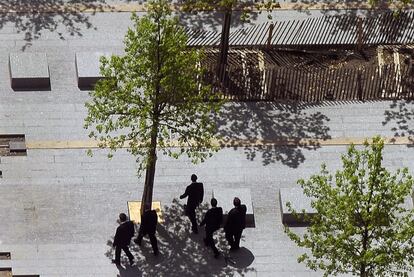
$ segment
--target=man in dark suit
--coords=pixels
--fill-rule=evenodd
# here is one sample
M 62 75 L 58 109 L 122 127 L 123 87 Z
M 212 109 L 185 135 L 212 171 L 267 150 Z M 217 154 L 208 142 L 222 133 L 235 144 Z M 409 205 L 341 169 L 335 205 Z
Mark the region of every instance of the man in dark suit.
M 133 265 L 134 261 L 134 257 L 129 250 L 129 246 L 131 239 L 134 235 L 135 230 L 133 222 L 127 220 L 126 214 L 122 213 L 119 215 L 120 225 L 117 229 L 114 239 L 113 245 L 115 248 L 115 259 L 111 261 L 117 265 L 120 265 L 120 262 L 121 248 L 127 256 L 130 262 L 130 265 Z
M 180 196 L 180 200 L 186 197 L 188 197 L 186 208 L 186 214 L 189 218 L 191 222 L 192 226 L 192 231 L 197 234 L 198 232 L 195 210 L 203 200 L 204 193 L 203 184 L 199 182 L 197 182 L 197 176 L 193 173 L 191 177 L 192 182 L 186 189 L 184 194 Z
M 150 207 L 146 206 L 144 212 L 141 216 L 141 223 L 139 231 L 138 236 L 134 241 L 135 242 L 139 245 L 141 246 L 142 238 L 146 235 L 148 235 L 150 239 L 151 245 L 155 256 L 157 256 L 159 252 L 158 249 L 156 235 L 155 237 L 157 222 L 158 224 L 158 219 L 156 211 L 151 209 Z
M 217 207 L 217 200 L 214 198 L 211 199 L 211 204 L 212 208 L 207 211 L 204 217 L 204 218 L 200 224 L 200 226 L 206 226 L 205 229 L 206 236 L 204 239 L 205 245 L 211 247 L 214 253 L 214 257 L 216 258 L 219 256 L 219 252 L 215 245 L 213 234 L 215 231 L 219 229 L 222 222 L 223 214 L 222 208 L 221 207 Z
M 241 202 L 239 198 L 235 197 L 233 203 L 235 207 L 229 211 L 226 223 L 224 227 L 225 232 L 225 236 L 231 248 L 230 250 L 235 250 L 239 249 L 239 245 L 243 229 L 245 228 L 245 221 L 247 209 L 246 205 L 241 205 Z

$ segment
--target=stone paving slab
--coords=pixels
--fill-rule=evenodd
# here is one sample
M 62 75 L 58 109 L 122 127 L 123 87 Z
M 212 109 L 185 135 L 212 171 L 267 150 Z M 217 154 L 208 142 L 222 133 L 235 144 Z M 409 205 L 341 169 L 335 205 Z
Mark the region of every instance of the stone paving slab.
M 0 248 L 12 252 L 17 261 L 13 265 L 17 271 L 23 273 L 31 272 L 61 276 L 75 276 L 81 268 L 85 276 L 101 273 L 116 276 L 116 269 L 105 256 L 106 250 L 106 241 L 111 239 L 115 230 L 117 213 L 126 211 L 126 201 L 138 198 L 142 190 L 143 178 L 137 179 L 134 173 L 135 164 L 133 158 L 123 151 L 118 152 L 112 161 L 107 159 L 103 151 L 99 151 L 90 159 L 83 150 L 65 150 L 32 150 L 32 156 L 16 160 L 11 157 L 1 158 L 5 177 L 0 182 L 0 203 L 6 207 L 13 207 L 13 220 L 2 218 L 7 215 L 0 214 L 0 221 L 9 223 L 0 225 Z M 296 276 L 312 276 L 303 266 L 296 264 L 296 257 L 300 252 L 284 233 L 280 218 L 280 210 L 277 196 L 279 187 L 295 187 L 297 178 L 306 177 L 318 171 L 319 164 L 325 160 L 324 155 L 339 154 L 345 147 L 321 147 L 319 154 L 305 160 L 300 169 L 291 169 L 279 163 L 264 166 L 260 160 L 249 161 L 242 150 L 224 149 L 201 165 L 190 165 L 187 160 L 179 161 L 160 156 L 156 177 L 154 198 L 159 199 L 168 207 L 175 207 L 179 209 L 184 202 L 173 203 L 173 199 L 178 197 L 187 184 L 190 174 L 195 172 L 208 190 L 216 188 L 241 187 L 250 187 L 252 191 L 252 200 L 255 204 L 256 228 L 244 230 L 245 237 L 241 244 L 249 250 L 255 257 L 251 266 L 255 271 L 238 275 L 237 271 L 229 271 L 227 276 L 264 276 L 271 273 L 278 275 L 288 272 Z M 392 156 L 403 161 L 404 165 L 413 164 L 410 158 L 412 150 L 403 146 L 386 146 L 385 152 L 386 158 Z M 180 230 L 180 238 L 184 239 L 190 226 L 188 220 L 178 212 L 181 223 L 171 226 Z M 62 265 L 60 269 L 46 267 L 52 262 L 59 266 L 60 261 L 52 260 L 62 255 Z M 28 170 L 40 168 L 45 169 L 39 177 Z M 83 171 L 84 160 L 97 165 Z M 204 248 L 197 248 L 196 255 L 210 255 Z M 98 179 L 96 184 L 88 182 L 88 175 Z M 182 171 L 182 163 L 188 164 L 189 171 Z M 163 272 L 163 262 L 159 266 L 152 269 Z M 24 169 L 16 175 L 10 173 L 20 168 Z M 168 244 L 163 244 L 162 251 L 168 251 Z M 106 169 L 94 174 L 101 166 Z M 78 263 L 80 267 L 69 267 L 74 263 Z M 278 177 L 283 173 L 287 173 L 283 179 Z M 19 186 L 19 180 L 28 180 Z M 82 264 L 88 262 L 89 266 L 84 268 Z M 26 199 L 24 204 L 18 199 Z M 43 160 L 47 166 L 40 165 Z M 142 252 L 137 248 L 137 255 Z M 251 166 L 256 170 L 248 170 Z M 54 227 L 50 229 L 51 221 Z M 125 182 L 126 177 L 131 181 Z M 195 276 L 190 274 L 181 276 Z M 23 244 L 20 248 L 15 246 Z
M 50 79 L 49 68 L 46 53 L 10 53 L 9 60 L 9 65 L 11 84 L 12 88 L 18 90 L 27 90 L 46 89 L 50 87 Z
M 134 247 L 133 251 L 139 263 L 137 269 L 118 269 L 109 262 L 114 251 L 106 243 L 111 240 L 117 226 L 116 220 L 119 212 L 126 212 L 126 201 L 140 199 L 144 178 L 137 178 L 135 160 L 124 150 L 117 152 L 112 160 L 106 159 L 106 152 L 99 149 L 92 158 L 87 157 L 84 149 L 29 149 L 27 157 L 2 157 L 0 165 L 4 177 L 0 179 L 0 207 L 9 213 L 0 213 L 0 251 L 12 251 L 14 272 L 18 274 L 38 273 L 42 276 L 225 276 L 321 276 L 321 272 L 311 272 L 295 260 L 301 252 L 284 234 L 278 197 L 279 187 L 297 187 L 296 180 L 318 172 L 321 163 L 326 162 L 330 171 L 340 168 L 340 155 L 347 148 L 342 145 L 327 145 L 278 147 L 269 145 L 252 147 L 224 148 L 203 164 L 193 165 L 186 159 L 174 160 L 159 155 L 156 174 L 154 197 L 165 205 L 162 209 L 174 216 L 175 221 L 166 222 L 158 231 L 162 254 L 160 260 L 153 259 L 147 240 L 142 249 Z M 62 22 L 58 14 L 46 18 L 57 31 L 50 32 L 47 28 L 40 31 L 40 37 L 29 42 L 23 38 L 27 35 L 9 18 L 0 31 L 8 33 L 0 45 L 0 133 L 26 133 L 26 141 L 87 141 L 87 131 L 83 129 L 83 119 L 86 113 L 84 103 L 88 98 L 88 92 L 79 90 L 76 81 L 76 70 L 73 58 L 77 51 L 122 51 L 123 34 L 130 25 L 129 13 L 98 13 L 94 14 L 76 14 L 81 21 L 72 25 L 82 31 L 71 36 L 70 31 Z M 377 134 L 388 137 L 409 135 L 414 126 L 410 120 L 404 123 L 414 112 L 414 104 L 410 102 L 369 102 L 321 103 L 317 105 L 297 105 L 274 103 L 227 103 L 220 121 L 220 132 L 234 139 L 313 138 L 330 138 L 370 137 Z M 250 263 L 240 268 L 225 266 L 223 258 L 217 262 L 202 244 L 202 233 L 197 236 L 190 236 L 190 223 L 182 214 L 183 201 L 175 200 L 184 190 L 192 173 L 197 174 L 207 190 L 244 187 L 251 189 L 255 212 L 256 228 L 246 228 L 241 244 Z M 23 46 L 28 51 L 48 53 L 53 91 L 35 91 L 15 92 L 10 88 L 7 59 L 10 52 L 21 51 Z M 387 145 L 385 149 L 384 164 L 392 170 L 405 166 L 414 169 L 413 148 L 405 145 Z M 281 11 L 273 14 L 279 18 L 297 19 L 307 17 L 306 13 Z M 200 17 L 181 18 L 194 26 L 202 22 L 203 26 L 210 15 L 200 13 Z M 226 249 L 221 233 L 217 239 L 222 250 Z M 217 15 L 212 21 L 219 29 L 221 16 Z M 322 11 L 310 10 L 309 16 L 320 16 Z M 252 20 L 257 22 L 266 18 L 265 13 Z M 63 33 L 64 39 L 60 38 L 58 33 Z

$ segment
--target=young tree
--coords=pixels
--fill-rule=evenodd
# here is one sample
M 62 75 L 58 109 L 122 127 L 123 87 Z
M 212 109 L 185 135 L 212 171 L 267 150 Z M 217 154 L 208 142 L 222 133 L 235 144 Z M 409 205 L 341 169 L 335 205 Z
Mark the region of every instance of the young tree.
M 198 11 L 198 10 L 209 11 L 216 10 L 224 12 L 223 21 L 221 34 L 220 49 L 219 57 L 217 63 L 217 69 L 216 73 L 219 80 L 223 81 L 225 77 L 229 45 L 230 28 L 232 17 L 232 12 L 234 8 L 239 7 L 243 10 L 241 17 L 245 21 L 248 17 L 249 12 L 252 7 L 251 3 L 249 3 L 239 0 L 181 0 L 183 11 L 187 12 Z M 274 3 L 272 0 L 268 0 L 263 3 L 254 4 L 258 9 L 264 9 L 269 12 L 274 8 L 279 6 L 278 3 Z
M 127 146 L 129 151 L 137 157 L 139 175 L 145 168 L 146 172 L 144 190 L 142 198 L 142 208 L 152 202 L 153 187 L 157 156 L 157 146 L 165 154 L 175 158 L 185 153 L 193 162 L 201 162 L 219 148 L 213 142 L 216 129 L 214 122 L 210 118 L 211 114 L 218 111 L 222 103 L 218 94 L 202 82 L 203 70 L 201 66 L 201 53 L 186 47 L 187 38 L 184 29 L 178 25 L 178 20 L 172 17 L 167 0 L 157 0 L 149 3 L 147 16 L 139 17 L 133 14 L 134 27 L 129 29 L 125 38 L 125 55 L 101 59 L 101 73 L 105 78 L 98 83 L 90 94 L 92 99 L 86 105 L 88 112 L 85 122 L 85 128 L 91 128 L 90 137 L 99 140 L 101 147 L 107 147 L 111 150 L 110 155 L 119 148 Z
M 346 155 L 342 155 L 343 169 L 337 171 L 334 176 L 329 173 L 323 164 L 320 175 L 314 175 L 307 181 L 301 180 L 297 181 L 303 189 L 305 195 L 314 199 L 311 206 L 318 212 L 315 216 L 308 218 L 310 225 L 303 236 L 296 234 L 290 228 L 285 229 L 289 237 L 299 246 L 310 250 L 298 257 L 298 262 L 304 262 L 310 269 L 323 271 L 325 276 L 349 273 L 363 277 L 384 276 L 408 276 L 407 272 L 414 267 L 414 211 L 405 207 L 404 202 L 409 196 L 412 191 L 413 181 L 406 168 L 398 170 L 396 174 L 392 174 L 381 165 L 384 143 L 380 137 L 374 137 L 372 143 L 365 142 L 363 150 L 357 150 L 354 145 L 350 146 Z

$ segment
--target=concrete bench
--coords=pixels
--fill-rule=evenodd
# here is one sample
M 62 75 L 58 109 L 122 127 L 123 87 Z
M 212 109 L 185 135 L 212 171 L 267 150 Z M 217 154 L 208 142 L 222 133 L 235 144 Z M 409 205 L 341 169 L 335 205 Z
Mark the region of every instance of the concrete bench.
M 286 203 L 289 202 L 291 206 L 296 212 L 297 214 L 301 214 L 304 209 L 305 215 L 312 216 L 316 214 L 316 212 L 311 206 L 311 198 L 309 198 L 303 194 L 303 190 L 300 188 L 280 188 L 279 193 L 280 207 L 282 218 L 282 223 L 291 226 L 299 226 L 304 225 L 304 226 L 308 224 L 305 219 L 301 216 L 297 219 L 288 209 Z
M 304 209 L 306 215 L 311 217 L 315 215 L 316 213 L 315 209 L 311 207 L 311 201 L 312 199 L 303 194 L 303 190 L 300 188 L 281 188 L 279 191 L 280 206 L 282 217 L 282 223 L 291 226 L 305 226 L 309 224 L 303 217 L 302 212 Z M 414 194 L 405 199 L 405 201 L 402 206 L 408 210 L 414 209 Z M 299 218 L 295 217 L 291 212 L 289 212 L 286 204 L 288 201 L 291 205 L 291 206 L 296 212 L 299 216 Z
M 27 150 L 26 146 L 25 141 L 9 141 L 9 148 L 10 152 L 19 153 L 23 153 L 27 151 Z
M 240 198 L 242 204 L 246 205 L 247 209 L 246 218 L 246 227 L 255 227 L 254 210 L 251 198 L 251 193 L 250 189 L 246 188 L 228 189 L 230 188 L 224 188 L 220 189 L 213 189 L 213 197 L 217 199 L 219 207 L 222 207 L 224 215 L 223 222 L 226 222 L 228 212 L 234 207 L 233 202 L 234 197 Z M 210 199 L 206 199 L 204 200 L 210 202 Z
M 9 58 L 9 68 L 12 88 L 16 90 L 39 90 L 50 89 L 50 78 L 48 65 L 46 53 L 31 53 L 10 53 Z
M 109 57 L 112 55 L 110 53 L 102 52 L 78 52 L 75 56 L 75 61 L 77 77 L 78 85 L 79 89 L 93 89 L 97 81 L 103 78 L 100 72 L 100 57 L 104 56 Z

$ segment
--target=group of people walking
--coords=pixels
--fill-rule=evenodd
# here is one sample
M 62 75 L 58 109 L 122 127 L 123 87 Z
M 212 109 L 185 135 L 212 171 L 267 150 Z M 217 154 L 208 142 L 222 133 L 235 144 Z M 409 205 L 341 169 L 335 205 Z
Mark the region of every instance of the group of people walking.
M 235 197 L 233 201 L 234 208 L 229 211 L 224 225 L 225 237 L 229 244 L 231 252 L 239 249 L 240 240 L 246 224 L 245 221 L 247 209 L 246 205 L 241 204 L 240 198 Z M 115 258 L 112 262 L 118 265 L 120 264 L 120 258 L 121 250 L 123 250 L 129 259 L 131 266 L 134 262 L 134 258 L 129 249 L 129 245 L 135 233 L 134 224 L 128 220 L 126 214 L 122 213 L 119 215 L 120 225 L 116 231 L 113 244 L 115 248 Z M 200 227 L 205 226 L 205 234 L 204 243 L 213 250 L 214 257 L 218 258 L 220 254 L 215 244 L 213 236 L 216 231 L 220 229 L 223 222 L 223 212 L 222 208 L 217 206 L 219 202 L 213 197 L 210 202 L 212 207 L 206 213 L 200 223 Z M 196 209 L 202 203 L 204 195 L 203 183 L 197 181 L 197 176 L 192 174 L 191 179 L 192 183 L 186 187 L 185 193 L 180 196 L 180 199 L 187 198 L 187 203 L 185 207 L 185 213 L 191 221 L 191 229 L 194 234 L 198 234 L 198 227 L 196 215 Z M 154 255 L 158 255 L 159 251 L 155 234 L 158 221 L 156 211 L 146 206 L 144 212 L 141 216 L 141 222 L 138 235 L 134 242 L 141 246 L 143 236 L 148 235 L 153 249 Z

